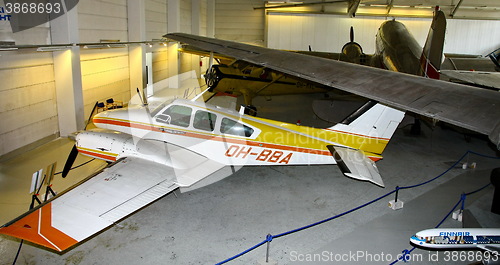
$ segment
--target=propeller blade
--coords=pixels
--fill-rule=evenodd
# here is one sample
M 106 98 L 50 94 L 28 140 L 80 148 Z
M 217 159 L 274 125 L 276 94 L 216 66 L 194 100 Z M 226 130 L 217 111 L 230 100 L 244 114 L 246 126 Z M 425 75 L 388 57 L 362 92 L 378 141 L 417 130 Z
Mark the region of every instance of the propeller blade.
M 72 166 L 78 154 L 78 150 L 77 149 L 76 144 L 75 144 L 72 149 L 67 159 L 64 167 L 62 173 L 62 177 L 65 178 L 71 169 Z
M 354 42 L 354 30 L 352 26 L 350 28 L 350 41 L 353 42 Z
M 213 65 L 214 55 L 214 53 L 212 52 L 210 52 L 209 63 L 208 71 L 209 70 L 211 70 Z

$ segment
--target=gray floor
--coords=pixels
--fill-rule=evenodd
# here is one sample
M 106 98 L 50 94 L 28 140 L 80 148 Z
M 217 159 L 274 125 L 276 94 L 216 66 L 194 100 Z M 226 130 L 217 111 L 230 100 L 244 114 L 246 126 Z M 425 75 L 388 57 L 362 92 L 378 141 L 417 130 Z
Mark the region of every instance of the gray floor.
M 385 190 L 369 183 L 356 181 L 343 176 L 336 166 L 296 166 L 244 167 L 228 178 L 206 187 L 186 193 L 170 194 L 63 254 L 58 254 L 30 244 L 23 245 L 17 264 L 213 264 L 224 260 L 264 240 L 267 234 L 277 234 L 327 218 L 351 209 L 391 191 L 394 187 L 416 184 L 432 178 L 445 170 L 468 150 L 493 156 L 497 154 L 486 139 L 473 138 L 469 143 L 457 132 L 438 128 L 430 129 L 424 126 L 424 135 L 417 137 L 408 135 L 407 128 L 399 129 L 384 153 L 384 159 L 377 164 L 386 184 Z M 406 203 L 403 210 L 393 211 L 387 207 L 390 196 L 367 207 L 327 223 L 283 237 L 274 239 L 270 246 L 270 258 L 280 264 L 288 264 L 300 257 L 305 258 L 320 253 L 344 254 L 350 251 L 361 251 L 374 255 L 384 252 L 395 256 L 410 247 L 408 240 L 413 233 L 422 229 L 434 227 L 457 202 L 462 192 L 469 192 L 488 183 L 490 169 L 500 166 L 500 161 L 469 155 L 465 161 L 478 163 L 476 170 L 456 168 L 434 182 L 414 189 L 401 191 L 398 197 Z M 21 213 L 28 207 L 30 199 L 28 192 L 32 172 L 57 160 L 61 169 L 72 145 L 68 139 L 61 139 L 18 157 L 0 163 L 0 222 L 4 223 Z M 322 126 L 326 124 L 316 119 L 309 108 L 299 109 L 299 105 L 307 106 L 322 95 L 273 97 L 270 101 L 260 97 L 254 102 L 261 116 L 292 122 L 300 119 L 303 125 Z M 489 213 L 493 189 L 490 187 L 468 198 L 466 206 L 484 227 L 500 227 L 500 216 Z M 102 166 L 102 162 L 94 161 L 74 172 L 66 179 L 56 178 L 53 189 L 60 190 Z M 0 234 L 0 264 L 12 264 L 20 241 Z M 265 257 L 267 247 L 263 246 L 227 264 L 254 264 Z M 449 219 L 442 227 L 460 227 L 462 223 Z M 328 264 L 332 262 L 296 262 L 300 264 Z M 371 263 L 361 258 L 351 264 Z M 423 253 L 426 259 L 429 253 L 416 249 L 413 253 Z M 414 264 L 431 264 L 425 260 Z M 473 262 L 456 262 L 452 264 L 469 264 Z M 77 163 L 87 160 L 81 156 Z M 434 264 L 443 264 L 442 259 Z

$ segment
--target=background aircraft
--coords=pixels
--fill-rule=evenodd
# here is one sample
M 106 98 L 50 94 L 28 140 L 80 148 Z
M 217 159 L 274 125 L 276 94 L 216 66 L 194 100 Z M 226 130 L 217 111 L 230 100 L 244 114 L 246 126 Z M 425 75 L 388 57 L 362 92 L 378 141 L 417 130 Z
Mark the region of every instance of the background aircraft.
M 354 41 L 354 30 L 351 26 L 350 41 L 343 46 L 341 53 L 336 53 L 313 51 L 294 51 L 298 53 L 390 70 L 415 75 L 440 79 L 440 71 L 443 60 L 443 51 L 446 28 L 446 19 L 444 14 L 437 6 L 435 12 L 424 47 L 421 47 L 403 23 L 395 20 L 388 20 L 381 24 L 376 35 L 376 54 L 365 54 L 360 44 Z M 268 96 L 275 95 L 326 92 L 332 90 L 327 87 L 302 81 L 296 77 L 290 76 L 259 65 L 250 65 L 226 55 L 217 54 L 220 64 L 214 66 L 212 70 L 206 74 L 206 84 L 210 87 L 210 91 L 215 91 L 233 94 L 237 96 L 243 95 L 245 104 L 253 109 L 252 98 L 258 95 Z M 467 58 L 457 55 L 449 55 L 443 65 L 446 69 L 443 79 L 456 82 L 490 88 L 499 89 L 500 74 L 490 72 L 495 70 L 495 65 L 489 60 L 485 58 Z M 181 51 L 206 56 L 207 52 L 191 46 L 184 46 Z M 325 120 L 336 121 L 330 117 L 320 117 Z M 458 71 L 464 69 L 476 69 L 476 71 Z M 325 111 L 315 111 L 320 114 Z
M 498 256 L 500 249 L 500 229 L 496 228 L 436 228 L 434 229 L 429 229 L 418 232 L 409 239 L 411 243 L 416 246 L 429 249 L 435 249 L 439 250 L 444 249 L 454 249 L 477 248 L 488 251 L 493 252 L 491 255 L 495 255 L 496 259 L 493 260 L 498 261 Z

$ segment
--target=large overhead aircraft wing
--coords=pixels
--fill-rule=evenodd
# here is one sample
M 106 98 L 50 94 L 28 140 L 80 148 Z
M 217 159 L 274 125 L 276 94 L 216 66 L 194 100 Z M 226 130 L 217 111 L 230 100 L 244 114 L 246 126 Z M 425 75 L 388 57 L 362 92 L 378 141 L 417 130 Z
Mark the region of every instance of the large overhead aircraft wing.
M 171 33 L 164 36 L 169 39 L 189 44 L 202 49 L 219 53 L 307 80 L 339 89 L 371 99 L 399 108 L 439 120 L 486 135 L 500 148 L 500 96 L 498 92 L 426 78 L 359 65 L 336 61 L 283 51 L 260 47 L 229 41 L 221 40 L 182 33 Z
M 0 228 L 0 233 L 24 239 L 57 251 L 63 251 L 112 225 L 122 219 L 174 190 L 182 185 L 178 170 L 168 166 L 135 157 L 127 157 L 116 162 L 109 167 L 88 178 L 68 191 L 60 194 Z M 185 182 L 190 179 L 189 176 L 196 171 L 196 177 L 200 179 L 221 168 L 221 166 L 208 166 L 206 161 L 185 172 L 181 172 Z

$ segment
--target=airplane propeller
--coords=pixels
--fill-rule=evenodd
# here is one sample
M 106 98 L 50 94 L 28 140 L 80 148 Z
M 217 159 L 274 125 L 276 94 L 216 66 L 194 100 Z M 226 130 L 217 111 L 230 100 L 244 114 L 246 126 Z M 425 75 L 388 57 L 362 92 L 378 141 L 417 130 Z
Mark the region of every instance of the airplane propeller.
M 64 179 L 67 176 L 73 165 L 75 161 L 78 154 L 77 145 L 76 147 L 76 142 L 75 142 L 66 161 L 61 175 Z M 98 106 L 98 102 L 96 102 L 96 103 L 88 118 L 84 128 L 84 132 L 87 128 L 87 127 L 91 120 L 92 116 L 94 112 L 97 108 Z
M 62 177 L 65 178 L 71 169 L 74 162 L 75 161 L 78 154 L 78 150 L 77 149 L 76 144 L 75 144 L 72 149 L 67 159 L 62 172 Z
M 205 82 L 207 86 L 209 89 L 208 90 L 209 92 L 213 92 L 214 88 L 218 85 L 219 81 L 220 81 L 217 69 L 213 66 L 214 55 L 212 51 L 210 54 L 209 62 L 209 66 L 205 74 Z
M 354 30 L 352 25 L 350 28 L 350 42 L 354 42 Z

